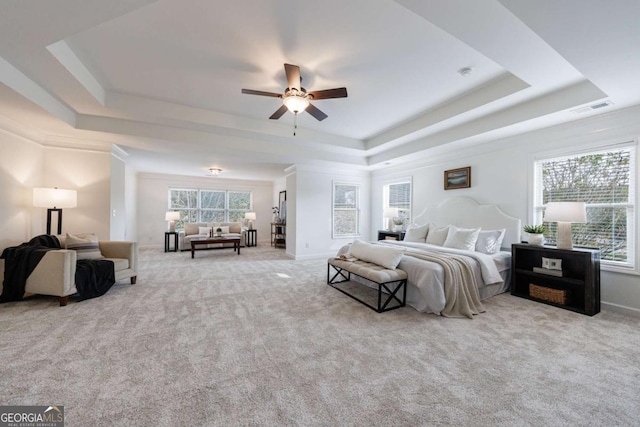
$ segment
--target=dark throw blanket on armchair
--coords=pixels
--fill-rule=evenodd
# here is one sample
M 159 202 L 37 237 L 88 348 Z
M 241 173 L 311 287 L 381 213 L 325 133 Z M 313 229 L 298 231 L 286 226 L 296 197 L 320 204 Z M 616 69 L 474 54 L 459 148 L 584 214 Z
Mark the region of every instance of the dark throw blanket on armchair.
M 18 301 L 23 299 L 27 279 L 48 250 L 60 249 L 60 244 L 56 236 L 46 235 L 41 235 L 35 237 L 28 242 L 18 246 L 6 248 L 0 257 L 5 260 L 5 269 L 2 295 L 0 295 L 0 303 L 12 301 Z M 115 275 L 113 262 L 106 260 L 77 260 L 75 279 L 77 293 L 81 300 L 97 297 L 105 294 L 115 283 Z

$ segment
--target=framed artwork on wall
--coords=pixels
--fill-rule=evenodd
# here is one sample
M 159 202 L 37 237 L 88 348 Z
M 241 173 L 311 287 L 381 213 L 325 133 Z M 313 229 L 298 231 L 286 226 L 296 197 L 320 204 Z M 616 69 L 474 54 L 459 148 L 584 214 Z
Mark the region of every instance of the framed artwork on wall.
M 449 170 L 444 171 L 444 189 L 447 190 L 465 188 L 471 187 L 471 167 L 465 167 Z

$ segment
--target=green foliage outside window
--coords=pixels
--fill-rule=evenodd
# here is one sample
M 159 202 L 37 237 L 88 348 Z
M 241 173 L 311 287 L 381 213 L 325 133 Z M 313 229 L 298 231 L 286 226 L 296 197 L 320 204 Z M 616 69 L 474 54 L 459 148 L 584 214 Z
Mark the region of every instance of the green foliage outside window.
M 633 217 L 634 204 L 631 195 L 633 153 L 631 149 L 622 149 L 615 151 L 571 157 L 540 162 L 542 181 L 542 203 L 569 201 L 585 202 L 587 207 L 587 224 L 572 224 L 574 246 L 600 248 L 602 260 L 621 262 L 632 262 L 629 258 L 629 222 Z M 547 229 L 545 236 L 548 242 L 555 243 L 557 224 L 544 222 Z

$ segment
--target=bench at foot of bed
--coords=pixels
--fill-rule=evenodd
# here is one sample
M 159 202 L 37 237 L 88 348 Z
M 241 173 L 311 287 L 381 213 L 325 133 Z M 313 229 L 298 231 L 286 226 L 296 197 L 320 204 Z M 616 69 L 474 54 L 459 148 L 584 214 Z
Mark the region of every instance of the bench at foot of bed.
M 348 261 L 332 258 L 328 259 L 327 280 L 327 284 L 368 307 L 379 313 L 406 306 L 406 297 L 407 275 L 405 271 L 399 269 L 391 270 L 376 264 L 360 260 L 352 261 Z M 345 290 L 334 285 L 350 281 L 352 274 L 359 277 L 374 283 L 377 285 L 377 307 L 370 304 L 358 298 Z M 394 302 L 397 304 L 389 306 L 389 303 Z M 398 298 L 401 291 L 402 299 Z M 386 300 L 382 300 L 384 294 Z

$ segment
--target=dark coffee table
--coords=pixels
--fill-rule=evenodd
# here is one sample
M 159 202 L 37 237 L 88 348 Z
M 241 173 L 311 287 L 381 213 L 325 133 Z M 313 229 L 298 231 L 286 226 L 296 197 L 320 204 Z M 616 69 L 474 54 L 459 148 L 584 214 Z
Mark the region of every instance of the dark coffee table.
M 240 237 L 206 237 L 208 238 L 195 239 L 191 240 L 191 258 L 194 259 L 195 249 L 197 245 L 202 245 L 222 243 L 233 243 L 233 248 L 240 256 Z M 227 247 L 231 249 L 231 246 Z

